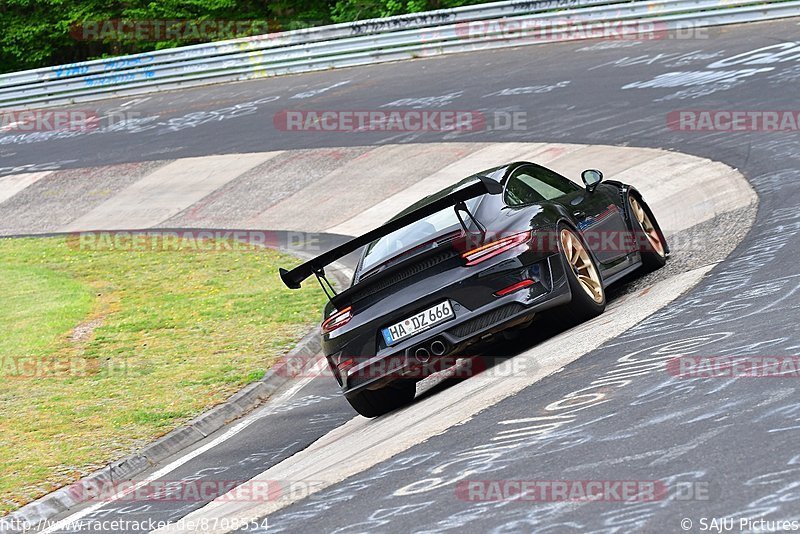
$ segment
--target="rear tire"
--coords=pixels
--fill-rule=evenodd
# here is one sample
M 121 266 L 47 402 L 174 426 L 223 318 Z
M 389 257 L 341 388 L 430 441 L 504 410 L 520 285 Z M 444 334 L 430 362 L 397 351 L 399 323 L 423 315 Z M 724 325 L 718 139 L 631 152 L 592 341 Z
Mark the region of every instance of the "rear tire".
M 662 268 L 666 263 L 668 247 L 665 239 L 655 218 L 646 203 L 640 198 L 630 195 L 629 200 L 633 228 L 637 235 L 637 243 L 641 258 L 643 268 L 647 273 Z
M 559 226 L 559 245 L 565 268 L 565 273 L 572 295 L 572 300 L 562 311 L 562 318 L 571 323 L 577 324 L 593 318 L 603 313 L 606 306 L 606 297 L 599 271 L 593 257 L 577 232 L 566 226 Z
M 412 380 L 398 380 L 378 390 L 363 390 L 355 394 L 346 396 L 346 398 L 353 408 L 361 415 L 368 418 L 372 418 L 380 416 L 409 404 L 413 401 L 416 390 L 416 383 Z

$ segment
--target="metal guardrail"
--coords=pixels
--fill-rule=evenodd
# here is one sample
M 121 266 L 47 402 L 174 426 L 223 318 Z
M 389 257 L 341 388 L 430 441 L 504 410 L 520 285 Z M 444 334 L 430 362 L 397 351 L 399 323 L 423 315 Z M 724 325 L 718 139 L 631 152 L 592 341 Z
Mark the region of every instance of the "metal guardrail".
M 118 96 L 136 95 L 192 86 L 376 63 L 466 51 L 589 38 L 585 30 L 603 25 L 630 34 L 648 33 L 651 39 L 668 31 L 800 16 L 800 0 L 662 0 L 642 1 L 586 0 L 515 0 L 306 29 L 72 64 L 0 75 L 0 108 L 34 108 L 83 102 Z

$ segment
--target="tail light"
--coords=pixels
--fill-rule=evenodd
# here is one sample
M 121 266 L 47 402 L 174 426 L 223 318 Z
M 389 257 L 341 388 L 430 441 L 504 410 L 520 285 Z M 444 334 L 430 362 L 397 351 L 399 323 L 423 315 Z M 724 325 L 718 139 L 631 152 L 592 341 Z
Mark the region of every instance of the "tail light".
M 498 291 L 495 294 L 495 296 L 504 296 L 519 290 L 532 286 L 536 282 L 531 279 L 525 279 L 520 282 L 516 283 Z
M 338 311 L 329 317 L 322 323 L 321 328 L 324 335 L 348 323 L 352 319 L 351 306 L 349 306 L 339 311 Z
M 532 232 L 528 231 L 509 236 L 489 243 L 482 246 L 463 253 L 462 257 L 467 260 L 466 266 L 475 265 L 522 244 L 530 240 Z
M 356 364 L 356 360 L 352 358 L 346 358 L 340 355 L 336 359 L 336 367 L 338 371 L 341 375 L 346 376 L 347 371 Z
M 334 372 L 334 376 L 342 387 L 347 379 L 347 371 L 356 364 L 356 360 L 353 358 L 348 358 L 344 356 L 342 351 L 328 357 Z

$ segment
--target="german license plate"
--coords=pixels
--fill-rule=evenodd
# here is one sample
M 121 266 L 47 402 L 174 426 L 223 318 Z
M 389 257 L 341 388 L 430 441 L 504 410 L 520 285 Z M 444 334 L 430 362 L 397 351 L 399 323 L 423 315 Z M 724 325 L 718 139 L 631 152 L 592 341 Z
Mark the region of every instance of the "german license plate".
M 388 345 L 394 344 L 400 341 L 453 318 L 454 314 L 452 307 L 449 301 L 444 301 L 436 305 L 403 320 L 382 330 L 382 333 Z

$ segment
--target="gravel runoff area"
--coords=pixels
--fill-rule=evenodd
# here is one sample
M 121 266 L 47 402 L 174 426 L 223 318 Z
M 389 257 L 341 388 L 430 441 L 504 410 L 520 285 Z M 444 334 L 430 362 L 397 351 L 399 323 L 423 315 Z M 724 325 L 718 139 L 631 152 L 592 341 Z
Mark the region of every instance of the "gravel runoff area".
M 757 203 L 721 214 L 714 218 L 676 233 L 666 236 L 671 249 L 671 255 L 664 268 L 640 277 L 635 273 L 608 292 L 612 298 L 635 292 L 672 276 L 704 266 L 720 262 L 732 252 L 751 228 L 756 217 Z

